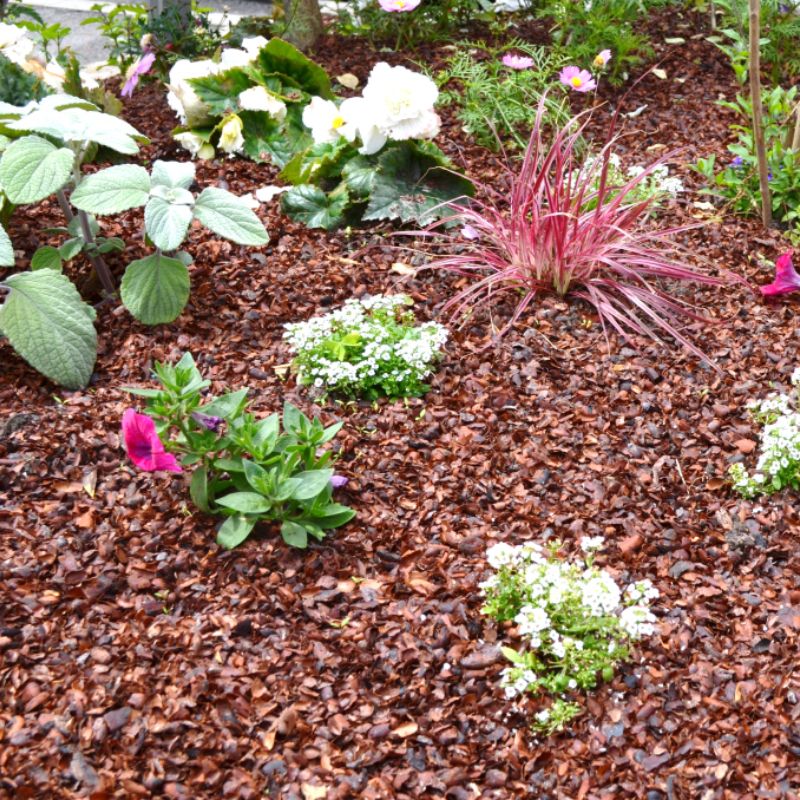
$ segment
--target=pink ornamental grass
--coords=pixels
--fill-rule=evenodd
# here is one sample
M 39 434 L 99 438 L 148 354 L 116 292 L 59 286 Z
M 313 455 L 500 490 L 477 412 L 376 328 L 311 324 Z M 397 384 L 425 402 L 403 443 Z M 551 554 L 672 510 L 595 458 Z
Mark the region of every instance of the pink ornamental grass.
M 408 12 L 412 11 L 419 6 L 421 0 L 379 0 L 379 4 L 382 9 L 387 12 Z
M 770 284 L 759 287 L 760 291 L 763 296 L 774 296 L 788 293 L 800 290 L 800 276 L 795 270 L 792 260 L 792 250 L 781 255 L 776 262 L 776 272 L 774 281 Z
M 532 57 L 522 56 L 516 54 L 506 53 L 501 60 L 503 65 L 511 69 L 518 70 L 524 70 L 532 68 L 534 65 L 534 61 Z
M 159 471 L 182 472 L 181 468 L 173 454 L 167 453 L 155 429 L 154 421 L 148 416 L 138 413 L 133 409 L 129 408 L 124 412 L 122 420 L 122 430 L 126 449 L 129 457 L 136 467 L 144 471 L 151 472 Z
M 609 160 L 614 142 L 613 127 L 599 156 L 587 167 L 577 148 L 588 121 L 583 113 L 555 132 L 551 144 L 544 143 L 545 101 L 542 97 L 526 153 L 518 171 L 507 165 L 507 190 L 478 184 L 478 198 L 466 205 L 452 205 L 453 214 L 434 223 L 418 235 L 443 234 L 449 252 L 427 266 L 475 279 L 445 305 L 453 315 L 467 319 L 481 305 L 493 307 L 505 296 L 516 301 L 512 314 L 498 335 L 505 333 L 543 292 L 581 299 L 595 308 L 605 334 L 610 326 L 627 340 L 631 334 L 647 335 L 662 343 L 661 334 L 667 334 L 703 359 L 704 355 L 684 334 L 682 320 L 708 322 L 684 302 L 671 296 L 661 283 L 665 280 L 720 286 L 740 279 L 735 276 L 715 277 L 697 271 L 682 261 L 674 237 L 692 226 L 651 230 L 646 227 L 652 199 L 634 200 L 635 190 L 664 159 L 656 162 L 621 186 L 608 186 Z M 480 234 L 465 243 L 464 227 Z
M 584 92 L 593 91 L 597 85 L 595 80 L 589 71 L 575 66 L 567 66 L 562 69 L 559 75 L 559 79 L 562 84 L 575 91 L 580 92 Z

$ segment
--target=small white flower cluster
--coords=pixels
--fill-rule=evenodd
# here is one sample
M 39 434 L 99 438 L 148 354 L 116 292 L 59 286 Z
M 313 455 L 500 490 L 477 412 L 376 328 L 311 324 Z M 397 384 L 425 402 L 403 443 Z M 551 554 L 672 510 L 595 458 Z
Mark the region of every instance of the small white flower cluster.
M 425 391 L 424 380 L 432 371 L 448 338 L 448 330 L 434 321 L 417 326 L 413 313 L 403 310 L 413 302 L 407 295 L 378 295 L 362 299 L 350 299 L 341 307 L 325 315 L 312 318 L 304 322 L 286 324 L 284 337 L 296 355 L 293 362 L 300 383 L 321 389 L 371 397 L 380 395 L 399 396 L 417 395 Z
M 352 143 L 357 138 L 361 141 L 360 153 L 370 155 L 378 152 L 388 140 L 431 139 L 439 133 L 440 119 L 433 109 L 439 93 L 435 82 L 428 77 L 401 66 L 390 67 L 386 62 L 379 62 L 373 68 L 361 96 L 344 100 L 339 106 L 331 100 L 314 97 L 302 113 L 303 124 L 310 129 L 315 143 L 331 143 L 343 138 Z
M 544 690 L 554 695 L 595 686 L 598 674 L 610 679 L 616 664 L 627 657 L 627 644 L 654 632 L 656 619 L 649 604 L 660 595 L 648 579 L 627 585 L 623 592 L 610 573 L 593 565 L 594 554 L 603 547 L 603 537 L 582 537 L 580 544 L 585 557 L 571 562 L 558 557 L 554 550 L 547 552 L 537 542 L 514 546 L 500 542 L 487 549 L 487 561 L 496 572 L 480 585 L 486 600 L 482 611 L 501 622 L 513 621 L 526 646 L 520 653 L 507 647 L 503 650 L 513 664 L 503 671 L 502 685 L 509 700 L 523 693 Z M 545 729 L 564 722 L 579 711 L 576 705 L 554 703 L 554 718 L 549 711 L 537 720 Z
M 747 408 L 754 420 L 764 425 L 761 435 L 760 450 L 755 471 L 751 476 L 741 462 L 731 465 L 729 472 L 734 489 L 743 496 L 750 498 L 763 494 L 770 494 L 788 486 L 795 489 L 800 488 L 800 384 L 800 368 L 796 368 L 791 378 L 794 394 L 772 393 L 762 400 L 755 400 L 747 404 Z
M 674 196 L 686 190 L 683 183 L 677 176 L 669 176 L 669 171 L 667 165 L 661 164 L 652 169 L 638 188 L 649 196 L 668 195 Z M 645 172 L 646 167 L 635 165 L 628 168 L 626 173 L 629 178 L 635 178 Z

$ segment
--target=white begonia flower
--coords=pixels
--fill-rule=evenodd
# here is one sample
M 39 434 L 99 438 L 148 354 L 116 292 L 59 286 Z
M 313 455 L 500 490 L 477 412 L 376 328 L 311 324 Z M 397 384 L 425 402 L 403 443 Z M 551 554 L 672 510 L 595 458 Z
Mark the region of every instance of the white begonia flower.
M 265 203 L 269 202 L 278 195 L 288 190 L 289 187 L 283 187 L 275 185 L 266 185 L 255 190 L 254 194 L 257 200 L 261 203 Z
M 339 110 L 345 122 L 346 131 L 344 134 L 351 142 L 357 135 L 363 145 L 359 149 L 359 154 L 370 155 L 377 153 L 387 141 L 387 137 L 375 124 L 370 104 L 362 97 L 344 99 Z
M 380 61 L 372 70 L 362 93 L 364 100 L 369 104 L 372 123 L 389 139 L 398 140 L 432 138 L 439 132 L 440 120 L 433 107 L 439 95 L 435 82 L 426 76 L 401 66 L 392 67 Z
M 334 102 L 315 96 L 303 111 L 302 118 L 303 124 L 310 129 L 313 140 L 316 144 L 336 142 L 342 134 L 351 142 L 355 137 L 355 130 L 352 125 L 348 125 L 340 110 Z
M 175 134 L 172 138 L 177 142 L 194 157 L 202 159 L 209 159 L 214 157 L 214 149 L 212 145 L 196 134 L 188 131 Z
M 182 123 L 192 127 L 202 126 L 212 121 L 208 106 L 201 100 L 188 82 L 189 79 L 213 75 L 220 71 L 219 65 L 208 59 L 193 62 L 186 59 L 181 59 L 174 64 L 169 74 L 167 102 L 178 115 Z
M 254 37 L 244 38 L 242 41 L 242 48 L 247 52 L 250 57 L 251 61 L 255 59 L 260 51 L 269 42 L 264 36 L 256 36 Z
M 279 121 L 283 120 L 286 116 L 287 111 L 285 103 L 270 92 L 264 86 L 258 85 L 250 88 L 240 93 L 238 97 L 238 102 L 240 109 L 250 111 L 263 111 L 268 113 L 274 118 Z
M 242 134 L 243 127 L 241 119 L 236 115 L 231 115 L 226 119 L 221 128 L 218 146 L 222 151 L 232 154 L 240 151 L 245 143 Z
M 251 63 L 254 57 L 244 50 L 236 48 L 226 48 L 221 52 L 219 64 L 221 72 L 236 67 L 246 67 Z
M 11 62 L 27 70 L 27 64 L 29 57 L 34 50 L 35 44 L 27 35 L 28 31 L 21 27 L 0 22 L 0 53 Z
M 247 194 L 240 196 L 239 199 L 252 210 L 255 210 L 259 208 L 261 204 L 259 200 L 254 193 L 247 193 Z

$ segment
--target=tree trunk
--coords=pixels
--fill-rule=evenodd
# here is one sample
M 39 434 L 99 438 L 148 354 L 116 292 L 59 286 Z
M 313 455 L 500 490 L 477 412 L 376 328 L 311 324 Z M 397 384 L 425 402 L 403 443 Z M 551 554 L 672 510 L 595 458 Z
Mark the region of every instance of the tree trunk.
M 149 10 L 151 18 L 157 18 L 166 11 L 172 9 L 176 9 L 180 18 L 188 24 L 191 19 L 191 0 L 148 0 Z
M 285 30 L 281 36 L 302 51 L 308 50 L 317 42 L 323 31 L 323 23 L 318 0 L 285 0 Z
M 769 227 L 772 222 L 771 202 L 764 136 L 763 115 L 760 76 L 760 0 L 749 0 L 749 37 L 750 59 L 749 67 L 750 89 L 752 108 L 752 118 L 754 142 L 758 164 L 761 202 L 762 221 L 765 227 Z

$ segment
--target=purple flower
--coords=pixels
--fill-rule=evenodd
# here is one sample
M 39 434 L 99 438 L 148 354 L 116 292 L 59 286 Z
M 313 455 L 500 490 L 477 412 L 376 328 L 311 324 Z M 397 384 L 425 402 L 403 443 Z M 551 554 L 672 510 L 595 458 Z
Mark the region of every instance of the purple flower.
M 129 71 L 127 80 L 121 92 L 121 97 L 131 97 L 135 88 L 137 85 L 141 76 L 149 72 L 152 67 L 156 57 L 155 52 L 146 52 L 133 66 Z
M 331 486 L 335 489 L 342 488 L 347 484 L 349 480 L 346 476 L 334 474 L 330 480 Z
M 741 156 L 737 156 L 731 161 L 731 165 L 735 168 L 739 168 L 743 166 L 744 162 L 743 158 Z
M 224 421 L 223 418 L 198 412 L 193 412 L 191 416 L 193 420 L 206 429 L 215 433 L 219 433 Z
M 512 69 L 519 70 L 531 69 L 534 65 L 534 61 L 533 58 L 509 53 L 504 55 L 501 60 L 503 65 Z

